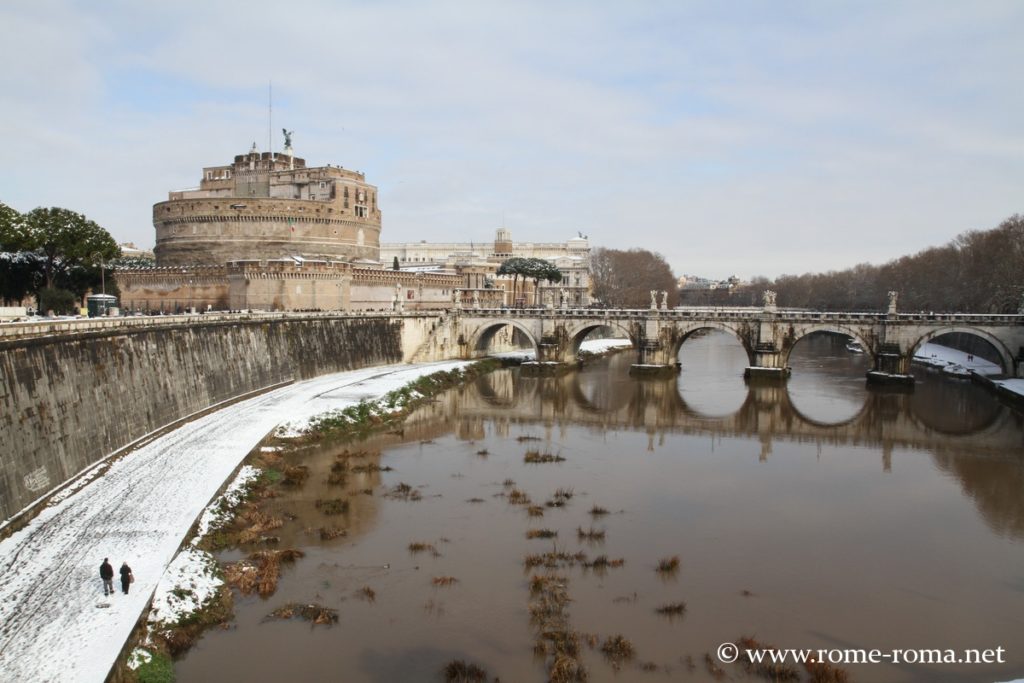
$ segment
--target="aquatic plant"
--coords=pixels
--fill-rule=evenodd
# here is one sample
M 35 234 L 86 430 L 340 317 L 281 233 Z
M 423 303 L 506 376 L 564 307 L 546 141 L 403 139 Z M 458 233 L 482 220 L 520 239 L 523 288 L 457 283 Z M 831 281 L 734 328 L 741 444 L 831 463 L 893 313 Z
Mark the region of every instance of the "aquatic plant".
M 451 576 L 441 576 L 432 578 L 432 584 L 436 587 L 448 587 L 452 586 L 458 582 L 458 578 Z
M 680 602 L 670 603 L 656 608 L 656 613 L 671 618 L 683 615 L 686 610 L 686 603 L 681 601 Z
M 668 575 L 674 574 L 679 570 L 681 562 L 679 556 L 675 555 L 674 556 L 663 558 L 658 562 L 656 569 L 657 572 Z
M 473 663 L 468 663 L 462 660 L 453 660 L 446 665 L 442 671 L 443 676 L 446 683 L 486 683 L 489 676 L 486 670 Z
M 565 458 L 559 455 L 548 453 L 542 453 L 539 451 L 530 450 L 524 456 L 524 463 L 531 464 L 538 464 L 564 462 Z
M 607 638 L 600 648 L 605 657 L 614 668 L 619 668 L 623 662 L 630 660 L 635 656 L 635 649 L 630 641 L 620 635 L 616 635 Z
M 225 578 L 229 585 L 234 587 L 244 594 L 258 593 L 261 597 L 266 598 L 275 593 L 282 563 L 292 563 L 297 559 L 305 555 L 302 551 L 291 549 L 286 550 L 267 550 L 254 553 L 247 558 L 229 565 L 224 570 Z
M 423 542 L 413 542 L 408 545 L 408 550 L 411 554 L 415 554 L 423 552 L 429 552 L 432 556 L 437 557 L 441 556 L 434 544 Z
M 597 530 L 592 527 L 589 530 L 585 531 L 581 527 L 577 527 L 577 536 L 579 541 L 598 542 L 602 542 L 605 538 L 605 530 Z
M 349 509 L 349 501 L 338 498 L 333 499 L 317 499 L 314 506 L 325 515 L 332 516 L 347 513 Z
M 310 622 L 314 625 L 332 625 L 338 622 L 338 614 L 336 610 L 313 604 L 289 603 L 272 611 L 266 618 L 268 620 L 272 619 L 283 620 L 300 618 Z
M 740 657 L 740 661 L 748 674 L 752 674 L 773 682 L 797 681 L 801 679 L 799 671 L 796 667 L 787 664 L 770 661 L 755 661 L 746 653 L 751 650 L 775 650 L 774 646 L 757 641 L 754 637 L 744 636 L 737 641 Z
M 549 539 L 557 536 L 557 531 L 549 529 L 529 529 L 526 533 L 526 539 Z

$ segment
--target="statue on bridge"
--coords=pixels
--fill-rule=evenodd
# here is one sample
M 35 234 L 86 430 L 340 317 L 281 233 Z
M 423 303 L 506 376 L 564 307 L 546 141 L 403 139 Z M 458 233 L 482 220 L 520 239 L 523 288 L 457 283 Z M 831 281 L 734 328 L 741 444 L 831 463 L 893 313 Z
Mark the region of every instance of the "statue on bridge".
M 894 290 L 888 291 L 888 297 L 889 301 L 888 306 L 888 314 L 897 314 L 897 309 L 898 291 Z
M 661 296 L 661 300 L 660 309 L 663 310 L 668 310 L 668 292 L 663 290 L 660 292 Z
M 651 310 L 656 310 L 658 306 L 657 301 L 658 290 L 650 290 L 651 301 L 650 306 Z
M 777 307 L 776 303 L 776 299 L 777 293 L 772 290 L 763 290 L 763 303 L 764 309 L 769 310 L 775 310 Z

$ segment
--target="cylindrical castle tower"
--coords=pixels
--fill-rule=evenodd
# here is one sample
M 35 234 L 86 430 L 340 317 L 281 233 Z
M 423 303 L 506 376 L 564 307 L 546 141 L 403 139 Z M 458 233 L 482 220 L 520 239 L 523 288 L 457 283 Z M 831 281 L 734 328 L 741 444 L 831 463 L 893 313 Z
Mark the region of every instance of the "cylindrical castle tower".
M 153 205 L 153 221 L 156 232 L 155 254 L 158 266 L 221 265 L 230 261 L 279 259 L 294 256 L 311 259 L 352 261 L 358 259 L 378 261 L 382 215 L 377 203 L 377 188 L 366 183 L 364 174 L 333 166 L 307 168 L 304 160 L 287 154 L 259 153 L 255 146 L 249 154 L 236 156 L 233 165 L 205 168 L 199 189 L 169 192 L 169 200 Z

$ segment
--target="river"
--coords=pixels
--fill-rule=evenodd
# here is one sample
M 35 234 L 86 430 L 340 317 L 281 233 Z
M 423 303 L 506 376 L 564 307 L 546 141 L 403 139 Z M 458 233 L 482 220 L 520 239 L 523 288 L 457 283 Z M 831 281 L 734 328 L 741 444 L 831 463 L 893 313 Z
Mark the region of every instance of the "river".
M 869 390 L 865 385 L 866 358 L 846 351 L 840 338 L 817 334 L 801 342 L 791 357 L 793 375 L 786 386 L 747 386 L 741 377 L 746 360 L 736 341 L 714 332 L 683 344 L 678 378 L 640 381 L 629 377 L 630 352 L 589 363 L 582 371 L 554 379 L 522 378 L 518 369 L 501 370 L 439 397 L 410 416 L 402 431 L 355 443 L 326 445 L 300 456 L 313 472 L 305 485 L 273 500 L 273 509 L 291 519 L 280 531 L 280 547 L 300 548 L 307 555 L 284 570 L 277 592 L 268 599 L 236 597 L 234 626 L 209 632 L 175 665 L 179 681 L 341 680 L 355 682 L 436 681 L 452 659 L 476 663 L 502 682 L 547 681 L 545 657 L 534 652 L 541 630 L 530 618 L 530 576 L 547 570 L 524 567 L 525 557 L 552 551 L 608 558 L 611 566 L 561 566 L 569 627 L 583 636 L 579 656 L 592 681 L 716 680 L 717 667 L 735 681 L 748 676 L 740 666 L 717 661 L 718 645 L 747 636 L 777 648 L 881 650 L 883 662 L 845 666 L 854 681 L 998 681 L 1024 677 L 1024 419 L 975 385 L 922 371 L 913 393 Z M 343 490 L 351 505 L 343 516 L 326 518 L 314 501 L 339 495 L 326 480 L 339 451 L 366 453 L 359 461 L 393 469 L 349 475 Z M 917 648 L 951 650 L 1003 648 L 1003 664 L 895 664 L 889 652 Z M 339 622 L 331 627 L 265 619 L 274 608 L 289 602 L 313 602 L 338 610 Z M 603 655 L 600 645 L 616 634 L 629 640 L 636 654 L 617 664 Z M 347 536 L 323 542 L 313 530 L 327 522 L 345 527 Z M 403 482 L 419 493 L 418 501 L 386 495 Z M 565 459 L 539 464 L 523 462 L 528 450 Z M 528 495 L 540 517 L 512 500 L 513 489 Z M 656 570 L 673 556 L 680 561 L 674 572 Z M 554 538 L 527 538 L 527 531 L 554 533 Z M 245 553 L 230 550 L 221 561 L 236 560 Z M 557 489 L 572 492 L 558 506 Z M 412 553 L 413 542 L 433 547 Z M 658 614 L 668 606 L 681 614 Z

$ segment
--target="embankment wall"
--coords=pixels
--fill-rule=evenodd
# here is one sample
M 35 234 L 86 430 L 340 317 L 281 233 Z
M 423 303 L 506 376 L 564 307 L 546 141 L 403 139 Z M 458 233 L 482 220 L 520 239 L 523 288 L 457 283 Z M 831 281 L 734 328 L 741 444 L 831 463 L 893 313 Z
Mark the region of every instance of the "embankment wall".
M 96 462 L 150 432 L 220 402 L 280 383 L 358 367 L 403 362 L 403 345 L 422 340 L 431 323 L 414 324 L 403 340 L 403 321 L 398 318 L 322 317 L 311 319 L 190 321 L 148 329 L 144 327 L 87 331 L 82 333 L 0 341 L 0 521 L 11 518 L 42 496 Z

